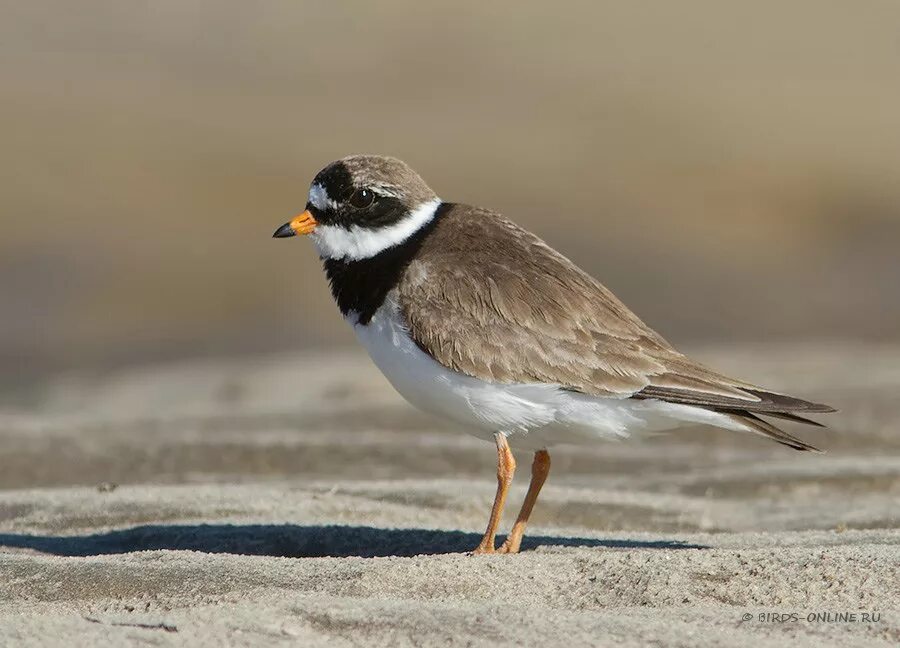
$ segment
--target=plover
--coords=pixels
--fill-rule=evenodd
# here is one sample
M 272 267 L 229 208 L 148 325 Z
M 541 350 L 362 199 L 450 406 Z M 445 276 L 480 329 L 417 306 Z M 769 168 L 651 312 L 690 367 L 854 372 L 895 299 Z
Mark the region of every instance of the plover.
M 551 466 L 547 447 L 559 443 L 587 443 L 700 424 L 761 435 L 800 451 L 816 449 L 765 420 L 760 415 L 815 425 L 801 414 L 834 412 L 833 408 L 782 394 L 716 373 L 683 355 L 637 317 L 604 286 L 536 236 L 489 209 L 442 201 L 410 167 L 398 159 L 376 155 L 353 155 L 331 163 L 318 173 L 311 184 L 305 211 L 275 231 L 275 238 L 309 234 L 320 256 L 337 306 L 377 366 L 401 395 L 421 409 L 451 419 L 497 445 L 497 489 L 487 528 L 475 553 L 517 552 L 531 512 Z M 515 524 L 501 547 L 495 549 L 495 535 L 515 468 L 511 446 L 534 451 L 530 486 Z

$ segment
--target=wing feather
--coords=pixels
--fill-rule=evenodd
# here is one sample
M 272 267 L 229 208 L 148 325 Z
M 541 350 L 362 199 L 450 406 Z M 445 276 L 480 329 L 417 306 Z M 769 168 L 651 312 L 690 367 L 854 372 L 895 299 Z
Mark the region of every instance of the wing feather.
M 638 318 L 606 288 L 538 238 L 489 210 L 454 204 L 429 236 L 398 286 L 398 299 L 412 337 L 417 345 L 445 367 L 488 381 L 506 383 L 546 382 L 594 396 L 650 398 L 717 409 L 762 413 L 819 412 L 834 411 L 826 406 L 785 396 L 718 374 L 684 356 Z

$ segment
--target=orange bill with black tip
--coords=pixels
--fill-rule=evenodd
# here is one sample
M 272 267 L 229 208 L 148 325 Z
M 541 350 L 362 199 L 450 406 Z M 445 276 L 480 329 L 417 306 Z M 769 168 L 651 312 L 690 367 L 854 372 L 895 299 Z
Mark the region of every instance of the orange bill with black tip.
M 273 236 L 276 238 L 283 238 L 298 235 L 307 235 L 313 232 L 317 224 L 315 219 L 308 209 L 277 229 Z

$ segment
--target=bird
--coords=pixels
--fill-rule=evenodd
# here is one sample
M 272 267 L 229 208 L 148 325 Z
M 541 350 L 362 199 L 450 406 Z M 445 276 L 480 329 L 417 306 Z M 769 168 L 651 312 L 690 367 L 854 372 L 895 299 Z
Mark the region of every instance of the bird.
M 517 553 L 536 501 L 550 471 L 549 447 L 562 443 L 587 444 L 699 424 L 757 434 L 799 451 L 818 451 L 813 446 L 773 425 L 766 417 L 825 427 L 805 415 L 838 411 L 831 407 L 783 394 L 720 374 L 685 356 L 641 320 L 597 280 L 532 233 L 490 209 L 442 200 L 403 160 L 381 155 L 351 155 L 328 164 L 312 179 L 304 212 L 275 230 L 274 238 L 308 235 L 319 254 L 334 301 L 379 370 L 406 400 L 424 411 L 453 420 L 468 431 L 495 444 L 497 452 L 497 487 L 485 532 L 473 554 Z M 530 484 L 518 515 L 504 542 L 496 547 L 497 530 L 517 464 L 512 449 L 533 452 Z

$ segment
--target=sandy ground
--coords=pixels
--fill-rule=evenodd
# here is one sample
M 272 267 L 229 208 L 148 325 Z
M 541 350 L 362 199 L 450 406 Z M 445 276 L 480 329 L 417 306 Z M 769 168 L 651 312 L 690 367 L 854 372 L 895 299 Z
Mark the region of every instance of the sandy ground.
M 697 356 L 728 372 L 839 406 L 830 430 L 791 429 L 828 451 L 824 455 L 800 454 L 755 438 L 711 430 L 690 430 L 637 442 L 559 449 L 522 555 L 468 556 L 482 531 L 494 489 L 492 447 L 406 407 L 361 355 L 297 355 L 162 366 L 104 375 L 64 376 L 32 391 L 9 395 L 0 422 L 0 646 L 243 645 L 598 645 L 875 646 L 900 643 L 900 348 L 841 345 L 696 350 Z M 514 510 L 525 491 L 525 474 L 520 474 L 511 500 Z

